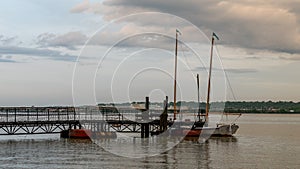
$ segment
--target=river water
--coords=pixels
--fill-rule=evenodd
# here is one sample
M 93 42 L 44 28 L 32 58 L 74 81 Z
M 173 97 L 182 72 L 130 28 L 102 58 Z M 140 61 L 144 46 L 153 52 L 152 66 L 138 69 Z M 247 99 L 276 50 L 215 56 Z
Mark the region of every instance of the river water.
M 173 148 L 166 152 L 151 157 L 133 158 L 122 157 L 111 153 L 90 141 L 85 140 L 63 139 L 59 138 L 59 135 L 11 136 L 0 136 L 0 168 L 41 168 L 39 169 L 54 168 L 103 168 L 107 169 L 124 168 L 167 168 L 191 169 L 194 168 L 296 168 L 300 168 L 300 115 L 295 115 L 245 114 L 236 122 L 241 126 L 235 137 L 225 138 L 212 138 L 205 142 L 189 141 L 182 141 Z

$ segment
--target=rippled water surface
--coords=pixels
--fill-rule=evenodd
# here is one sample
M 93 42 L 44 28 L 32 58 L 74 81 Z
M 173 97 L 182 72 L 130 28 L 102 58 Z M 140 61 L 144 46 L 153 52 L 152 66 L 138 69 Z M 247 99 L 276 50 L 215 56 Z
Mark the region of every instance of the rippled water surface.
M 237 122 L 241 127 L 235 137 L 227 138 L 212 138 L 204 143 L 200 143 L 193 141 L 184 141 L 180 143 L 172 149 L 166 152 L 153 157 L 135 158 L 136 159 L 122 157 L 112 154 L 106 151 L 99 146 L 90 141 L 82 140 L 60 139 L 58 135 L 17 136 L 0 136 L 0 168 L 100 168 L 166 168 L 185 168 L 189 169 L 194 168 L 300 168 L 300 115 L 260 115 L 253 114 L 249 115 L 243 115 Z

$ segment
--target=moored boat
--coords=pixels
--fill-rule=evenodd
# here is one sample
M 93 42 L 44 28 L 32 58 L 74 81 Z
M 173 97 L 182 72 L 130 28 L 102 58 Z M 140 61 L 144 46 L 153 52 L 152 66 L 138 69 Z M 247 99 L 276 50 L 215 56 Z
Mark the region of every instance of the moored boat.
M 115 138 L 117 137 L 116 132 L 106 131 L 92 131 L 88 129 L 68 129 L 70 130 L 65 130 L 61 132 L 61 137 L 64 138 L 84 139 L 94 139 L 111 138 Z
M 236 133 L 239 128 L 240 127 L 236 124 L 219 124 L 215 127 L 209 127 L 201 126 L 193 128 L 189 128 L 188 126 L 183 126 L 175 128 L 171 128 L 170 133 L 171 136 L 188 137 L 199 137 L 200 135 L 203 136 L 232 136 Z
M 69 132 L 69 138 L 73 138 L 86 139 L 90 139 L 90 138 L 92 135 L 92 131 L 87 129 L 70 129 Z
M 211 136 L 231 136 L 235 134 L 239 128 L 240 127 L 236 124 L 232 123 L 228 124 L 224 123 L 220 123 L 216 124 L 216 127 L 208 127 L 209 113 L 210 92 L 211 88 L 211 79 L 212 65 L 213 49 L 215 38 L 219 40 L 218 36 L 214 33 L 212 35 L 211 47 L 210 62 L 210 63 L 208 79 L 208 88 L 207 95 L 206 108 L 205 110 L 201 112 L 200 106 L 199 93 L 199 75 L 197 74 L 198 99 L 199 106 L 198 111 L 198 120 L 192 125 L 183 126 L 179 125 L 180 126 L 174 126 L 170 131 L 170 135 L 173 136 L 196 137 L 199 137 L 200 135 Z M 177 64 L 177 52 L 178 34 L 179 30 L 176 30 L 176 38 L 175 59 L 175 65 L 174 86 L 174 125 L 175 123 L 177 111 L 176 108 L 176 86 Z M 240 113 L 239 116 L 241 115 Z

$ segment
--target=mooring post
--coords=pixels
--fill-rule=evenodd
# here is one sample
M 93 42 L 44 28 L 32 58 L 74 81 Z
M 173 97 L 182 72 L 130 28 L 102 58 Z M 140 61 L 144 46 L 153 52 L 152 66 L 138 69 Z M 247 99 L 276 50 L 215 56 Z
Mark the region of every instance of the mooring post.
M 150 128 L 149 123 L 147 121 L 145 128 L 145 138 L 149 138 Z
M 148 123 L 149 119 L 149 97 L 146 97 L 145 105 L 145 109 L 143 111 L 142 109 L 142 114 L 141 129 L 141 138 L 148 138 L 149 136 L 149 121 Z
M 145 108 L 147 110 L 149 110 L 149 97 L 146 97 Z
M 167 111 L 168 113 L 168 96 L 166 96 L 166 100 L 164 102 L 164 110 L 162 114 L 160 116 L 160 131 L 161 133 L 167 130 L 167 126 L 168 122 L 167 121 L 168 115 Z
M 149 97 L 146 97 L 145 110 L 146 108 L 145 115 L 146 113 L 145 119 L 146 117 L 145 121 L 146 119 L 145 128 L 145 138 L 149 138 L 149 132 L 150 134 L 149 127 L 150 127 L 149 124 L 149 103 L 150 105 L 149 101 Z
M 145 138 L 145 127 L 144 123 L 141 123 L 141 138 Z

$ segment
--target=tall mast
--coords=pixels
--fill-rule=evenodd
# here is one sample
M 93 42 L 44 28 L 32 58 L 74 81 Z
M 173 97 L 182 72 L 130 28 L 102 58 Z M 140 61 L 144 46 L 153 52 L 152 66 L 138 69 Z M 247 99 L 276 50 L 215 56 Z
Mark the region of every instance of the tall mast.
M 200 86 L 199 81 L 199 74 L 197 74 L 197 92 L 198 96 L 197 94 L 198 98 L 198 119 L 200 122 L 200 99 L 199 86 Z
M 176 39 L 175 54 L 175 64 L 174 79 L 174 115 L 173 119 L 176 120 L 176 115 L 177 111 L 176 106 L 176 92 L 177 76 L 177 54 L 178 38 L 178 33 L 180 33 L 176 28 Z
M 209 75 L 208 84 L 207 100 L 206 105 L 206 113 L 205 117 L 206 121 L 208 121 L 208 117 L 210 100 L 210 93 L 211 83 L 211 79 L 212 63 L 213 52 L 214 40 L 214 36 L 216 36 L 213 32 L 211 44 L 210 59 Z

